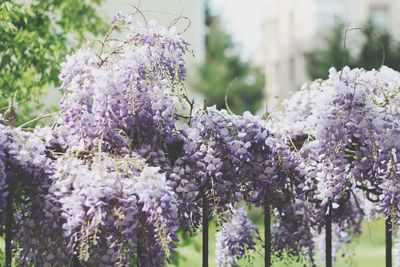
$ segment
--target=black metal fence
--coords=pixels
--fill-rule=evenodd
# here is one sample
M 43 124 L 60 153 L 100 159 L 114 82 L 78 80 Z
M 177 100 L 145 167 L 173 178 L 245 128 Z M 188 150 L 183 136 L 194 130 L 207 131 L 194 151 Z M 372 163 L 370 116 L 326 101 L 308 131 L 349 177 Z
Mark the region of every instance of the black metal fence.
M 264 233 L 264 243 L 265 267 L 272 267 L 271 256 L 271 209 L 270 200 L 267 194 L 264 200 L 264 225 L 265 229 Z M 210 215 L 208 209 L 207 197 L 203 195 L 202 202 L 203 206 L 202 233 L 202 267 L 209 267 L 209 233 L 208 229 L 209 227 Z M 13 222 L 12 203 L 11 199 L 12 195 L 10 194 L 8 199 L 6 215 L 5 244 L 5 267 L 11 267 L 12 261 L 12 230 Z M 333 267 L 332 254 L 332 205 L 330 202 L 328 206 L 328 211 L 325 217 L 325 251 L 326 267 Z M 385 219 L 385 239 L 386 261 L 386 267 L 392 267 L 392 227 L 391 218 L 390 216 Z M 77 267 L 81 266 L 78 259 L 74 258 L 73 267 Z
M 264 257 L 265 261 L 264 266 L 267 267 L 272 267 L 271 256 L 271 244 L 272 239 L 271 234 L 271 210 L 270 201 L 267 196 L 264 201 L 264 225 L 265 229 L 264 234 Z M 325 217 L 325 261 L 326 267 L 333 267 L 332 248 L 332 205 L 330 202 L 328 206 L 328 211 Z M 206 202 L 205 203 L 203 199 L 203 216 L 203 227 L 202 238 L 203 242 L 202 247 L 203 251 L 202 264 L 203 267 L 208 267 L 208 218 L 208 214 Z M 392 225 L 391 218 L 390 216 L 385 219 L 385 239 L 386 267 L 392 267 Z

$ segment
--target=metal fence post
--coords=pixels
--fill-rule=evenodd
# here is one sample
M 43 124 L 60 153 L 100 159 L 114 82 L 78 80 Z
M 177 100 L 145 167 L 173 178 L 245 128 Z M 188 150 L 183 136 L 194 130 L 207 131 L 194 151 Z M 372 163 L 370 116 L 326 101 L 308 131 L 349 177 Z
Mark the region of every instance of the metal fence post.
M 13 214 L 13 206 L 14 188 L 13 183 L 9 181 L 8 184 L 8 195 L 6 199 L 6 205 L 5 209 L 6 214 L 5 229 L 5 267 L 11 267 L 12 263 L 12 243 L 13 235 L 12 237 L 13 219 L 14 221 Z M 9 178 L 8 176 L 8 180 L 11 180 L 10 176 Z
M 265 262 L 265 266 L 267 267 L 271 267 L 271 208 L 269 196 L 268 191 L 265 196 L 264 203 L 264 226 L 265 230 L 264 235 L 264 244 Z
M 332 205 L 331 200 L 329 200 L 327 210 L 325 217 L 325 255 L 326 267 L 332 267 Z
M 208 204 L 206 192 L 203 192 L 202 201 L 202 211 L 203 215 L 202 220 L 202 267 L 208 267 L 208 259 L 209 249 L 208 245 L 209 225 L 209 221 Z
M 392 229 L 391 216 L 388 216 L 385 220 L 385 240 L 386 258 L 386 267 L 392 267 Z

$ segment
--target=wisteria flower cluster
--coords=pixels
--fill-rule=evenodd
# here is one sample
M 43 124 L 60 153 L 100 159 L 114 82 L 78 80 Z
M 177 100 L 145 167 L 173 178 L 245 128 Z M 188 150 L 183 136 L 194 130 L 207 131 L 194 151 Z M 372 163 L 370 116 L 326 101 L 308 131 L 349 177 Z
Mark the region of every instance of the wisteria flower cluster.
M 382 215 L 396 222 L 400 219 L 400 144 L 397 139 L 400 133 L 400 74 L 386 67 L 370 71 L 345 68 L 339 72 L 332 69 L 328 79 L 308 83 L 287 101 L 281 114 L 273 114 L 267 121 L 248 112 L 238 115 L 211 107 L 195 110 L 192 102 L 184 93 L 185 66 L 184 57 L 189 45 L 174 29 L 167 29 L 152 22 L 148 25 L 134 25 L 132 17 L 119 13 L 112 21 L 111 29 L 98 48 L 86 47 L 69 56 L 63 64 L 60 79 L 63 98 L 60 104 L 60 113 L 53 127 L 43 127 L 29 131 L 0 124 L 0 234 L 4 233 L 12 218 L 13 251 L 22 266 L 70 266 L 78 262 L 85 266 L 130 266 L 132 262 L 145 267 L 164 266 L 172 257 L 178 242 L 177 231 L 197 231 L 202 220 L 216 219 L 221 228 L 217 235 L 217 266 L 235 266 L 247 251 L 255 249 L 259 230 L 252 224 L 245 210 L 237 207 L 243 203 L 267 208 L 272 211 L 272 254 L 278 259 L 289 258 L 314 266 L 315 248 L 324 248 L 315 241 L 324 236 L 325 216 L 331 213 L 335 251 L 355 233 L 360 233 L 363 218 L 375 218 Z M 129 31 L 125 41 L 116 41 L 112 36 L 119 28 Z M 11 209 L 14 218 L 7 216 Z
M 108 49 L 109 43 L 102 45 L 108 48 L 101 47 L 101 54 L 97 54 L 91 49 L 83 49 L 68 58 L 62 65 L 62 70 L 60 77 L 62 84 L 61 89 L 66 93 L 61 103 L 62 113 L 58 122 L 57 135 L 64 149 L 71 150 L 83 150 L 93 148 L 100 140 L 103 151 L 111 151 L 115 153 L 126 153 L 134 149 L 141 149 L 141 154 L 146 157 L 152 151 L 156 151 L 162 148 L 162 143 L 171 136 L 175 123 L 175 115 L 179 99 L 170 95 L 179 93 L 179 82 L 185 78 L 184 54 L 187 49 L 188 43 L 177 35 L 174 30 L 168 30 L 151 22 L 150 29 L 140 25 L 133 27 L 125 42 L 117 43 Z
M 41 137 L 47 128 L 37 129 L 32 133 L 22 131 L 19 129 L 13 129 L 1 125 L 0 130 L 2 138 L 1 164 L 3 167 L 0 178 L 0 183 L 2 186 L 0 190 L 1 201 L 0 212 L 1 217 L 0 222 L 0 229 L 5 231 L 5 225 L 7 216 L 6 211 L 10 198 L 15 198 L 18 202 L 18 208 L 13 223 L 19 227 L 14 232 L 16 238 L 21 244 L 21 263 L 25 262 L 31 253 L 42 250 L 46 246 L 52 243 L 37 242 L 48 233 L 41 226 L 42 219 L 44 216 L 44 205 L 46 193 L 51 185 L 49 177 L 53 171 L 54 165 L 52 161 L 46 153 L 46 146 Z
M 173 29 L 169 30 L 152 23 L 148 26 L 130 26 L 127 41 L 113 44 L 105 38 L 99 54 L 90 48 L 82 49 L 63 62 L 60 77 L 64 94 L 58 119 L 54 128 L 38 128 L 33 133 L 0 125 L 0 228 L 2 234 L 6 223 L 6 211 L 10 196 L 15 204 L 13 209 L 15 230 L 15 251 L 21 265 L 54 266 L 67 266 L 77 261 L 89 266 L 127 266 L 134 256 L 141 266 L 161 266 L 170 258 L 176 246 L 179 223 L 177 197 L 165 172 L 170 164 L 168 145 L 175 135 L 176 113 L 181 106 L 178 97 L 185 74 L 183 57 L 188 45 Z M 129 18 L 116 18 L 108 36 L 119 27 L 129 25 Z
M 229 214 L 226 222 L 222 224 L 222 230 L 216 234 L 216 264 L 220 267 L 231 267 L 236 266 L 239 259 L 243 257 L 248 250 L 255 250 L 255 240 L 258 233 L 257 228 L 253 225 L 248 217 L 245 209 L 239 208 L 234 208 Z
M 398 187 L 397 155 L 398 122 L 400 73 L 384 66 L 378 70 L 367 71 L 362 69 L 350 69 L 346 67 L 339 71 L 331 68 L 329 78 L 324 81 L 319 80 L 307 84 L 285 103 L 285 111 L 271 120 L 271 124 L 276 134 L 289 141 L 304 161 L 305 181 L 302 187 L 304 198 L 309 202 L 314 224 L 320 233 L 324 224 L 324 217 L 327 212 L 332 212 L 334 236 L 346 236 L 343 242 L 350 237 L 350 232 L 360 233 L 362 218 L 366 215 L 372 219 L 380 214 L 396 222 L 399 220 Z
M 310 219 L 310 208 L 305 201 L 296 198 L 295 202 L 289 202 L 276 209 L 275 214 L 276 219 L 272 226 L 272 246 L 275 256 L 279 259 L 284 259 L 291 258 L 295 260 L 304 260 L 309 261 L 312 265 L 314 262 L 314 246 L 315 248 L 314 239 L 314 233 L 312 227 L 312 222 Z M 284 253 L 287 253 L 286 258 Z
M 61 111 L 53 128 L 38 128 L 33 133 L 1 126 L 0 181 L 2 204 L 0 212 L 3 220 L 8 196 L 17 192 L 28 199 L 14 210 L 17 223 L 16 247 L 21 263 L 32 263 L 43 266 L 64 266 L 80 260 L 81 264 L 106 266 L 113 265 L 126 266 L 133 256 L 140 266 L 161 266 L 170 258 L 176 246 L 178 229 L 196 231 L 203 216 L 201 197 L 206 196 L 206 204 L 219 223 L 239 201 L 246 201 L 261 206 L 267 197 L 279 213 L 287 201 L 297 199 L 297 189 L 304 179 L 300 158 L 285 142 L 273 136 L 262 119 L 247 112 L 240 116 L 212 107 L 191 112 L 185 116 L 180 116 L 180 112 L 193 111 L 182 103 L 188 98 L 181 95 L 185 76 L 184 56 L 189 44 L 172 29 L 166 29 L 151 22 L 149 26 L 133 25 L 131 17 L 118 14 L 112 22 L 112 27 L 99 49 L 83 48 L 67 58 L 63 64 L 60 79 L 64 96 L 60 105 Z M 119 27 L 128 28 L 129 34 L 124 42 L 114 42 L 110 37 Z M 233 253 L 245 253 L 240 249 L 231 247 Z M 21 186 L 21 190 L 13 185 L 15 179 Z M 244 241 L 250 247 L 254 246 L 250 241 Z M 232 212 L 231 218 L 238 217 Z M 1 228 L 6 224 L 2 219 Z
M 7 156 L 8 133 L 7 129 L 1 125 L 0 126 L 0 161 L 0 232 L 3 232 L 3 227 L 5 224 L 5 213 L 7 200 L 8 190 L 8 183 L 6 174 Z
M 207 195 L 209 208 L 217 214 L 224 212 L 233 204 L 243 200 L 259 205 L 263 204 L 267 196 L 274 207 L 281 205 L 290 199 L 294 200 L 296 196 L 296 188 L 304 179 L 300 160 L 288 145 L 271 135 L 262 119 L 247 112 L 240 116 L 232 114 L 225 110 L 217 110 L 214 106 L 194 113 L 190 124 L 181 131 L 182 154 L 173 166 L 170 178 L 176 185 L 175 187 L 181 203 L 181 209 L 186 211 L 182 218 L 182 225 L 187 226 L 188 220 L 192 222 L 192 227 L 196 228 L 199 222 L 196 218 L 200 218 L 201 206 L 199 195 Z

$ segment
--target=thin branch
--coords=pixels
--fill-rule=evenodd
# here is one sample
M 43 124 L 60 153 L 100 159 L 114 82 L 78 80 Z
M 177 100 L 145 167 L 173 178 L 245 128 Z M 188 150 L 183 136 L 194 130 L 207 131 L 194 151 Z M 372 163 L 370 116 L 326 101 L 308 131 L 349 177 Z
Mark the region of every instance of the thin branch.
M 22 128 L 30 124 L 39 120 L 59 114 L 59 112 L 54 112 L 52 113 L 46 114 L 35 118 L 19 126 L 18 127 L 18 128 Z
M 372 35 L 378 42 L 382 50 L 382 58 L 380 67 L 377 69 L 379 70 L 381 69 L 385 62 L 386 58 L 386 54 L 384 45 L 381 39 L 377 33 L 368 28 L 359 27 L 349 28 L 350 26 L 350 24 L 348 24 L 345 31 L 344 38 L 343 48 L 344 52 L 342 65 L 342 69 L 339 76 L 340 81 L 342 76 L 344 65 L 345 65 L 346 55 L 346 48 L 347 36 L 348 32 L 355 30 L 366 31 Z
M 228 95 L 231 89 L 233 84 L 237 81 L 237 77 L 235 77 L 230 83 L 227 88 L 227 89 L 225 93 L 225 103 L 226 109 L 227 109 L 229 113 L 234 114 L 230 108 L 228 101 Z

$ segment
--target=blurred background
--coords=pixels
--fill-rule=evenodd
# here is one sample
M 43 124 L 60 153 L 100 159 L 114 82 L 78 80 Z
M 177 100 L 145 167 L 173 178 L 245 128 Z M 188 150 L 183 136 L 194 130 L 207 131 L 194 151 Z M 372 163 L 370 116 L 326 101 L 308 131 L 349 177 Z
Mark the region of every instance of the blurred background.
M 383 46 L 385 53 L 385 64 L 395 69 L 400 70 L 400 1 L 396 0 L 218 0 L 38 0 L 20 0 L 10 1 L 0 0 L 0 108 L 3 112 L 11 99 L 17 106 L 19 124 L 55 110 L 61 95 L 57 89 L 58 83 L 59 63 L 63 61 L 65 56 L 84 44 L 105 34 L 112 17 L 119 11 L 128 14 L 139 8 L 148 21 L 153 18 L 163 25 L 168 26 L 174 24 L 190 42 L 194 53 L 187 55 L 188 73 L 187 86 L 197 100 L 206 99 L 208 105 L 215 105 L 219 108 L 226 108 L 227 103 L 234 113 L 240 114 L 247 110 L 260 114 L 278 108 L 281 101 L 300 88 L 303 83 L 311 79 L 326 78 L 330 67 L 342 68 L 343 64 L 368 69 L 379 68 L 382 63 Z M 354 255 L 345 261 L 340 259 L 335 266 L 346 266 L 375 267 L 384 266 L 384 233 L 382 220 L 364 224 L 364 235 L 350 246 L 344 248 L 343 253 Z M 173 266 L 201 266 L 201 236 L 191 238 L 182 235 L 182 240 Z M 256 210 L 251 212 L 253 221 L 260 226 L 262 233 L 262 221 L 260 213 Z M 254 255 L 255 263 L 242 262 L 243 266 L 261 266 L 262 255 Z M 276 263 L 276 266 L 298 266 L 293 263 Z M 347 28 L 346 50 L 343 45 Z M 210 244 L 213 252 L 213 238 Z
M 187 54 L 188 74 L 187 85 L 196 98 L 205 98 L 209 105 L 225 108 L 226 102 L 236 114 L 248 110 L 254 113 L 264 113 L 266 109 L 278 108 L 281 101 L 300 88 L 303 83 L 311 79 L 326 78 L 330 67 L 341 68 L 344 64 L 368 69 L 379 68 L 382 62 L 383 46 L 385 53 L 385 64 L 395 69 L 400 69 L 400 15 L 400 1 L 394 0 L 282 0 L 278 1 L 266 0 L 99 0 L 0 0 L 0 76 L 0 108 L 4 108 L 11 98 L 22 103 L 19 108 L 30 111 L 32 117 L 49 110 L 52 105 L 56 106 L 61 94 L 55 89 L 58 85 L 59 63 L 63 61 L 66 55 L 84 44 L 105 34 L 113 16 L 120 11 L 126 14 L 133 13 L 138 7 L 147 20 L 154 19 L 166 27 L 174 24 L 184 37 L 190 41 L 193 52 Z M 344 39 L 347 28 L 346 49 L 344 49 Z M 142 20 L 141 15 L 136 15 L 137 20 Z M 229 91 L 226 101 L 224 95 Z
M 333 66 L 338 69 L 342 68 L 343 62 L 349 66 L 370 69 L 380 67 L 382 60 L 382 45 L 385 51 L 385 64 L 395 69 L 400 68 L 400 16 L 397 15 L 400 10 L 400 1 L 392 0 L 297 0 L 249 0 L 245 1 L 235 0 L 167 0 L 163 1 L 147 0 L 139 4 L 146 16 L 154 18 L 162 24 L 167 24 L 177 15 L 182 14 L 190 19 L 191 26 L 183 35 L 191 42 L 195 57 L 188 56 L 189 66 L 194 64 L 197 68 L 189 67 L 189 87 L 206 98 L 209 104 L 216 104 L 220 109 L 225 106 L 224 96 L 229 86 L 228 102 L 234 112 L 241 113 L 245 110 L 263 113 L 266 103 L 270 109 L 278 107 L 280 102 L 310 79 L 327 78 L 329 68 Z M 107 0 L 101 9 L 111 17 L 119 10 L 126 10 L 127 6 L 126 0 Z M 175 25 L 183 30 L 186 25 L 186 21 L 182 20 Z M 347 28 L 346 51 L 344 49 L 344 39 Z

